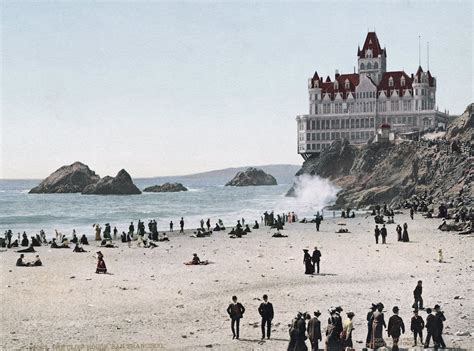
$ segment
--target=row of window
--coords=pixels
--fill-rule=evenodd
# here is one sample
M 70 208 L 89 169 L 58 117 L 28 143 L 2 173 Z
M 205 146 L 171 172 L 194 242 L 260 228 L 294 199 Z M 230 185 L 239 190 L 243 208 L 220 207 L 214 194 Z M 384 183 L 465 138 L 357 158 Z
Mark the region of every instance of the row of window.
M 362 99 L 377 98 L 377 92 L 373 91 L 369 91 L 367 92 L 358 92 L 354 94 L 351 92 L 345 92 L 347 93 L 340 92 L 342 98 L 348 98 L 351 93 L 357 99 Z M 429 93 L 429 89 L 418 89 L 414 89 L 414 96 L 430 96 L 434 99 L 434 92 Z M 315 93 L 315 94 L 309 93 L 309 101 L 316 101 L 324 98 L 328 94 L 319 94 Z M 387 96 L 386 92 L 381 90 L 378 94 L 380 98 L 383 97 L 382 92 L 385 92 L 385 96 Z M 391 84 L 389 79 L 389 86 L 393 88 L 393 84 Z M 405 94 L 406 90 L 405 88 L 402 93 Z M 399 92 L 396 89 L 395 92 Z M 395 97 L 400 97 L 398 96 L 392 96 Z
M 310 115 L 325 114 L 333 114 L 375 112 L 376 102 L 367 101 L 369 102 L 331 103 L 317 105 L 313 104 L 310 105 Z M 414 100 L 398 100 L 394 101 L 377 101 L 378 112 L 396 111 L 429 110 L 434 109 L 436 103 L 432 100 L 420 100 L 422 101 Z M 390 105 L 390 109 L 386 108 Z
M 378 69 L 379 67 L 378 62 L 374 62 L 373 66 L 371 63 L 372 62 L 368 62 L 366 66 L 363 62 L 360 65 L 360 70 L 363 70 L 368 69 L 366 70 L 374 69 Z
M 365 117 L 365 118 L 336 119 L 326 119 L 306 120 L 306 130 L 314 130 L 337 129 L 360 128 L 374 128 L 374 118 Z M 300 122 L 300 130 L 304 130 L 304 122 Z
M 374 135 L 374 131 L 358 131 L 356 132 L 334 132 L 312 133 L 306 133 L 306 141 L 330 141 L 343 139 L 351 140 L 368 139 Z M 299 141 L 304 141 L 303 139 Z
M 331 141 L 343 139 L 360 141 L 363 140 L 368 140 L 376 134 L 372 131 L 363 131 L 361 132 L 346 132 L 338 133 L 340 132 L 328 133 L 313 133 L 314 139 L 308 140 L 306 141 Z M 320 150 L 325 144 L 328 148 L 331 143 L 306 143 L 306 151 L 307 150 Z M 300 144 L 300 149 L 305 146 L 305 144 Z

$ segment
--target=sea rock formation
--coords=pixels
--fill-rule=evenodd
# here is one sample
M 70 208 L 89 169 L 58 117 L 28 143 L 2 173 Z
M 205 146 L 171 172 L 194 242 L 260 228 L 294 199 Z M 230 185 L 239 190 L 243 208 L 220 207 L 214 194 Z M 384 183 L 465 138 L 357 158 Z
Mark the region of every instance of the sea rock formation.
M 131 176 L 122 168 L 115 177 L 106 176 L 98 181 L 97 183 L 89 185 L 82 190 L 82 194 L 91 195 L 89 194 L 102 195 L 128 195 L 141 194 L 141 192 L 136 186 L 133 182 Z
M 343 190 L 339 192 L 335 207 L 340 208 L 348 206 L 352 208 L 361 208 L 372 205 L 385 203 L 395 207 L 401 206 L 404 200 L 421 193 L 442 202 L 454 201 L 463 206 L 469 206 L 474 198 L 474 190 L 471 185 L 474 175 L 472 171 L 472 148 L 470 144 L 474 140 L 473 127 L 473 104 L 470 104 L 463 115 L 455 119 L 449 126 L 444 138 L 438 140 L 406 141 L 393 145 L 382 145 L 374 142 L 361 146 L 350 145 L 347 141 L 336 141 L 318 157 L 313 157 L 305 161 L 301 169 L 296 175 L 307 174 L 328 178 Z M 288 195 L 293 193 L 291 188 Z
M 226 186 L 252 186 L 273 185 L 277 185 L 276 179 L 271 175 L 264 172 L 263 170 L 251 167 L 242 172 L 238 172 L 233 179 L 226 183 Z
M 175 192 L 188 191 L 188 190 L 183 184 L 179 183 L 165 183 L 161 185 L 156 185 L 148 187 L 143 190 L 145 192 Z
M 40 184 L 29 191 L 30 194 L 51 193 L 78 193 L 82 192 L 84 188 L 99 181 L 100 177 L 86 165 L 80 162 L 76 162 L 70 165 L 63 166 L 44 179 Z

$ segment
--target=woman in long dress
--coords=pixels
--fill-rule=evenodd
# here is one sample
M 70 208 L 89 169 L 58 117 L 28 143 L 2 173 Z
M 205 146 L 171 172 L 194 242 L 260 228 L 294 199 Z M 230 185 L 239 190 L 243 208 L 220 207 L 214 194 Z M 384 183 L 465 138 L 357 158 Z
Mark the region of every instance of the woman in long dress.
M 372 318 L 372 333 L 371 348 L 375 350 L 381 347 L 385 347 L 386 344 L 383 338 L 383 328 L 386 328 L 383 311 L 384 305 L 380 302 L 377 306 L 377 310 L 373 313 Z
M 408 229 L 407 223 L 404 223 L 403 228 L 403 233 L 402 238 L 403 242 L 409 242 L 409 237 L 407 227 Z
M 97 253 L 97 260 L 98 258 L 97 264 L 96 273 L 107 273 L 107 270 L 105 262 L 103 259 L 103 255 L 99 250 Z
M 307 249 L 304 249 L 304 259 L 303 261 L 305 265 L 305 274 L 314 274 L 314 265 L 312 261 L 311 255 L 309 254 Z

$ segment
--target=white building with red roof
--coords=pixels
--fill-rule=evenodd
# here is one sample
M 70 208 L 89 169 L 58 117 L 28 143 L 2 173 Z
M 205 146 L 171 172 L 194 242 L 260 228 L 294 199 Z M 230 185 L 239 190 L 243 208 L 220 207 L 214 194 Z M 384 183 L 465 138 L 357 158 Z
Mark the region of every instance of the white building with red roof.
M 335 140 L 346 139 L 353 144 L 364 144 L 375 135 L 379 126 L 383 124 L 389 124 L 393 132 L 413 132 L 445 127 L 448 119 L 447 114 L 439 111 L 436 106 L 436 80 L 429 71 L 424 72 L 420 66 L 415 74 L 409 75 L 403 71 L 386 71 L 387 50 L 380 45 L 376 32 L 369 32 L 362 48 L 358 47 L 358 73 L 346 74 L 336 73 L 334 79 L 321 77 L 315 72 L 312 78 L 308 78 L 309 114 L 297 116 L 298 142 L 298 151 L 305 159 L 326 149 Z

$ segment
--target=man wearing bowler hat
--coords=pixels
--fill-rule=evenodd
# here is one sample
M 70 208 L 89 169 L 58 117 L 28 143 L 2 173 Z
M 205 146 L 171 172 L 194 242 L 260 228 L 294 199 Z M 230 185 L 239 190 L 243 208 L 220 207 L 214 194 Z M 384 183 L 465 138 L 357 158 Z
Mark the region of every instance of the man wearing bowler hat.
M 309 339 L 311 344 L 312 350 L 313 351 L 317 351 L 319 342 L 320 341 L 322 340 L 321 329 L 321 324 L 318 318 L 321 314 L 319 310 L 314 312 L 314 317 L 309 320 L 307 328 L 308 336 Z

